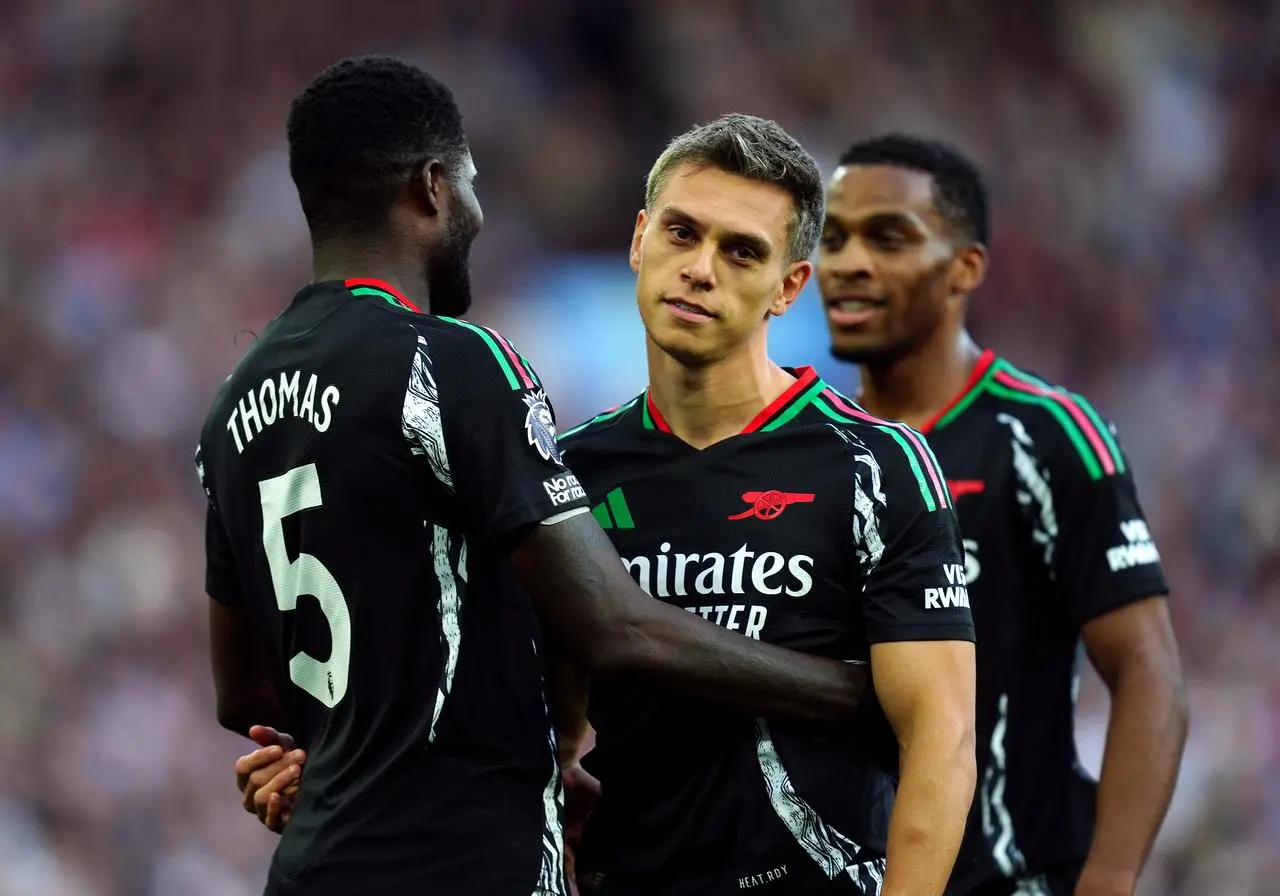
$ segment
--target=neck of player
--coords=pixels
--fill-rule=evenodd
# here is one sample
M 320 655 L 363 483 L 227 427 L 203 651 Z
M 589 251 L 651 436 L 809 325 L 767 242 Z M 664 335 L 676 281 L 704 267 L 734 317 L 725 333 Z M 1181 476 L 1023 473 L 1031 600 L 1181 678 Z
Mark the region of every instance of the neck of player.
M 647 345 L 650 396 L 674 434 L 692 446 L 701 449 L 741 433 L 754 418 L 795 382 L 796 378 L 770 360 L 763 344 L 743 346 L 743 350 L 717 362 L 695 366 L 686 364 L 665 353 L 651 339 Z
M 429 297 L 424 265 L 421 258 L 398 253 L 386 246 L 348 238 L 331 238 L 313 245 L 313 282 L 340 281 L 358 278 L 379 279 L 391 285 L 424 309 L 429 307 Z
M 859 404 L 870 413 L 884 419 L 901 421 L 919 430 L 963 389 L 982 353 L 965 329 L 946 334 L 944 341 L 925 345 L 912 352 L 888 362 L 863 364 L 860 368 L 861 384 Z

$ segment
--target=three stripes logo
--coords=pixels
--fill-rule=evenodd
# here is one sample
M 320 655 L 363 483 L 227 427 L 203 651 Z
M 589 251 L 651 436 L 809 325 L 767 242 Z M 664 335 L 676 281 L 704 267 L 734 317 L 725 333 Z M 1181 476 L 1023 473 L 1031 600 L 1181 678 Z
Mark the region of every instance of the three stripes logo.
M 634 521 L 622 491 L 620 487 L 612 489 L 606 496 L 605 501 L 592 508 L 592 514 L 602 528 L 607 530 L 612 529 L 626 530 L 635 529 Z

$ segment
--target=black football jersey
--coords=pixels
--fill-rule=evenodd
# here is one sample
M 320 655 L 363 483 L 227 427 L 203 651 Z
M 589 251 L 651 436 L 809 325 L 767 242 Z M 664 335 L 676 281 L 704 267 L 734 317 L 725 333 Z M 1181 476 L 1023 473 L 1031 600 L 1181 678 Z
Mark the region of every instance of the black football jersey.
M 966 388 L 923 429 L 945 472 L 963 531 L 968 585 L 978 639 L 978 791 L 949 894 L 960 896 L 1001 877 L 1032 880 L 1046 871 L 1079 862 L 1086 855 L 1093 829 L 1095 784 L 1077 761 L 1073 723 L 1081 660 L 1080 633 L 1085 622 L 1130 602 L 1168 592 L 1158 555 L 1142 512 L 1129 466 L 1114 429 L 1084 398 L 1029 375 L 988 351 L 982 356 Z
M 207 592 L 216 601 L 245 605 L 308 761 L 294 814 L 272 861 L 269 892 L 315 894 L 564 894 L 560 778 L 544 690 L 538 626 L 527 597 L 507 579 L 502 543 L 528 525 L 588 505 L 558 452 L 553 411 L 533 369 L 498 333 L 469 323 L 422 314 L 384 282 L 354 281 L 311 284 L 269 325 L 217 393 L 200 439 L 196 463 L 207 498 Z
M 647 594 L 749 637 L 819 656 L 866 664 L 874 642 L 973 638 L 957 521 L 939 467 L 918 432 L 871 417 L 827 387 L 811 368 L 804 368 L 791 388 L 738 435 L 698 451 L 671 433 L 647 393 L 565 435 L 561 448 L 633 577 Z M 583 764 L 602 781 L 603 798 L 587 824 L 577 861 L 580 876 L 601 883 L 602 893 L 716 896 L 758 887 L 775 894 L 880 892 L 898 749 L 882 710 L 869 698 L 854 725 L 838 730 L 710 710 L 626 682 L 593 682 L 589 713 L 598 740 Z

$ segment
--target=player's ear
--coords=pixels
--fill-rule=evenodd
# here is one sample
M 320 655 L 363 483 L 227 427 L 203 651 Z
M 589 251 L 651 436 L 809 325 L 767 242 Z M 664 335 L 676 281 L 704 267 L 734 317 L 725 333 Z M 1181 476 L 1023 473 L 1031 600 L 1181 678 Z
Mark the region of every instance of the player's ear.
M 777 296 L 770 305 L 769 314 L 773 316 L 780 316 L 790 309 L 813 274 L 814 268 L 813 264 L 809 259 L 791 263 L 785 272 L 782 282 L 782 287 Z
M 647 221 L 647 212 L 643 209 L 638 213 L 630 249 L 629 258 L 630 267 L 633 271 L 638 273 L 640 265 L 642 240 Z
M 434 217 L 442 214 L 447 186 L 446 170 L 440 159 L 429 159 L 420 166 L 411 182 L 410 189 L 428 215 Z
M 956 252 L 951 265 L 951 290 L 953 294 L 967 295 L 977 290 L 983 282 L 988 264 L 988 257 L 986 249 L 981 243 L 973 242 L 962 247 Z

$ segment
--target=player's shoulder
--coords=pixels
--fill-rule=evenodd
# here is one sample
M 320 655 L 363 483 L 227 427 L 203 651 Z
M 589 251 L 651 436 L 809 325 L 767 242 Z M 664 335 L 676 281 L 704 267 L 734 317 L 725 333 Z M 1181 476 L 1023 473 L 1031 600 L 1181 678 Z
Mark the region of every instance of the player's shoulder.
M 1080 462 L 1093 478 L 1125 471 L 1126 463 L 1114 423 L 1100 412 L 1090 399 L 1066 386 L 1051 381 L 1001 358 L 994 364 L 985 389 L 988 398 L 984 405 L 987 416 L 997 425 L 1008 428 L 1016 441 L 1047 461 Z
M 854 464 L 854 469 L 874 468 L 878 476 L 896 480 L 909 480 L 922 490 L 928 506 L 946 506 L 945 479 L 939 464 L 923 434 L 906 424 L 878 417 L 866 411 L 853 400 L 828 387 L 813 399 L 821 416 L 807 415 L 811 424 L 818 423 L 827 434 L 842 443 Z
M 812 400 L 812 410 L 805 415 L 805 422 L 811 427 L 820 427 L 828 436 L 853 447 L 860 447 L 892 462 L 898 461 L 905 447 L 918 443 L 927 452 L 924 436 L 907 424 L 878 417 L 865 410 L 853 399 L 828 386 Z
M 599 450 L 607 450 L 622 438 L 631 414 L 639 408 L 645 394 L 640 394 L 627 401 L 600 413 L 560 433 L 558 440 L 561 450 L 566 456 Z
M 228 406 L 234 402 L 231 393 L 232 376 L 228 375 L 218 386 L 201 426 L 194 453 L 194 461 L 202 488 L 209 494 L 208 475 L 207 467 L 211 453 L 209 449 L 219 434 L 219 422 L 227 417 L 229 410 Z
M 512 342 L 496 329 L 460 318 L 434 315 L 413 315 L 411 321 L 417 333 L 420 350 L 426 352 L 435 364 L 446 364 L 454 375 L 462 375 L 504 383 L 512 390 L 535 391 L 543 387 L 532 364 L 520 353 Z
M 214 392 L 210 402 L 210 411 L 206 418 L 211 418 L 217 414 L 218 410 L 234 400 L 232 395 L 237 378 L 237 372 L 241 369 L 243 362 L 243 357 L 234 369 L 220 382 Z

